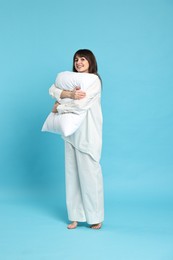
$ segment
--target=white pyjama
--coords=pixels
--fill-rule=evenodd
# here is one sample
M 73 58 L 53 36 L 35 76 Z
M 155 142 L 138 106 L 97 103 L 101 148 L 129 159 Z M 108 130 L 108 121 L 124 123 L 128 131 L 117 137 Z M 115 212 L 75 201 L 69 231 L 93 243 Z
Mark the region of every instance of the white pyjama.
M 74 113 L 79 114 L 86 111 L 86 115 L 84 120 L 76 132 L 70 136 L 64 137 L 62 136 L 65 142 L 65 148 L 66 190 L 66 201 L 69 220 L 73 221 L 86 222 L 89 224 L 96 224 L 104 221 L 104 214 L 103 183 L 101 167 L 99 162 L 100 162 L 102 146 L 102 115 L 100 97 L 101 99 L 101 83 L 99 78 L 98 78 L 86 92 L 86 97 L 80 100 L 75 100 L 65 104 L 60 104 L 57 109 L 58 113 Z M 55 88 L 50 91 L 55 91 L 57 95 L 56 97 L 59 103 L 61 103 L 60 95 L 62 90 Z
M 89 154 L 82 152 L 77 149 L 71 144 L 69 142 L 65 142 L 65 160 L 66 182 L 66 200 L 68 216 L 69 220 L 74 221 L 85 222 L 85 221 L 89 224 L 94 224 L 98 223 L 103 222 L 104 219 L 103 184 L 101 168 L 99 162 L 96 162 Z

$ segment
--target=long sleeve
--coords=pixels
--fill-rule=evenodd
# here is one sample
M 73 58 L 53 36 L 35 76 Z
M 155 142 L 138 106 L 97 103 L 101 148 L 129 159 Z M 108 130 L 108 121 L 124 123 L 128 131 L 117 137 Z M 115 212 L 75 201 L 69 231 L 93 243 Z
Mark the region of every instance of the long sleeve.
M 57 99 L 58 102 L 61 102 L 61 98 L 60 97 L 63 90 L 56 87 L 55 84 L 52 84 L 50 88 L 49 89 L 49 93 L 52 97 Z
M 86 92 L 86 97 L 80 100 L 72 100 L 72 101 L 65 104 L 60 104 L 57 108 L 57 110 L 59 114 L 68 113 L 73 113 L 80 114 L 84 112 L 89 109 L 98 97 L 99 96 L 100 96 L 101 87 L 101 83 L 99 78 L 97 78 L 93 85 L 88 88 Z

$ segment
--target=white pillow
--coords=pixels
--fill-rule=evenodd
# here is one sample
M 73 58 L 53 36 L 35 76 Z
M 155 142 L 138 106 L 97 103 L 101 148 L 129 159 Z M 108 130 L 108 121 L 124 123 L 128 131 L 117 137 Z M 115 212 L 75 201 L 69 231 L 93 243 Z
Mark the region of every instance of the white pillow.
M 46 119 L 43 125 L 42 130 L 43 131 L 45 131 L 53 133 L 60 134 L 64 136 L 69 136 L 73 134 L 79 127 L 85 118 L 86 112 L 80 113 L 82 114 L 66 113 L 62 114 L 54 113 L 51 112 Z M 71 90 L 78 86 L 84 91 L 88 89 L 94 82 L 98 77 L 94 74 L 86 73 L 81 73 L 65 71 L 58 74 L 56 80 L 55 85 L 59 88 L 65 90 Z M 61 99 L 61 103 L 67 103 L 73 101 L 70 99 L 64 98 L 66 99 Z M 54 97 L 53 92 L 49 91 L 49 93 Z
M 92 85 L 97 78 L 97 75 L 88 73 L 82 73 L 67 71 L 66 71 L 58 74 L 56 79 L 55 84 L 58 88 L 65 90 L 73 90 L 74 88 L 75 87 L 80 86 L 82 90 L 84 90 L 88 89 L 88 87 Z
M 82 122 L 85 117 L 86 113 L 83 113 L 79 115 L 78 114 L 70 113 L 60 114 L 51 112 L 48 116 L 42 128 L 42 131 L 45 131 L 53 133 L 60 134 L 66 137 L 71 135 L 78 129 Z

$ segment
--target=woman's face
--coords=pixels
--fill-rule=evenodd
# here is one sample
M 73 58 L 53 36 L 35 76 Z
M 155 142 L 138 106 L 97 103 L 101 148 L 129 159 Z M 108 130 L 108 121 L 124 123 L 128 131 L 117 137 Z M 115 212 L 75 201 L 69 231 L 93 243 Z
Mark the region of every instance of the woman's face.
M 84 57 L 82 57 L 76 56 L 75 58 L 74 65 L 77 72 L 83 72 L 88 73 L 89 71 L 89 64 L 88 60 Z

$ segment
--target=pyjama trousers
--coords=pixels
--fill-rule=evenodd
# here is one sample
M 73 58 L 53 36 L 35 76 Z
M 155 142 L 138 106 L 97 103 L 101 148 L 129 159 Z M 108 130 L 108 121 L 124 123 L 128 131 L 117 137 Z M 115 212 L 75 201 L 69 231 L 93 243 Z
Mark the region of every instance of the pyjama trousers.
M 98 223 L 103 222 L 104 218 L 104 204 L 103 185 L 103 181 L 101 168 L 100 164 L 93 159 L 89 154 L 77 150 L 74 146 L 69 143 L 65 141 L 65 170 L 66 192 L 66 200 L 68 216 L 69 220 L 72 221 L 86 222 L 89 224 L 94 224 Z

